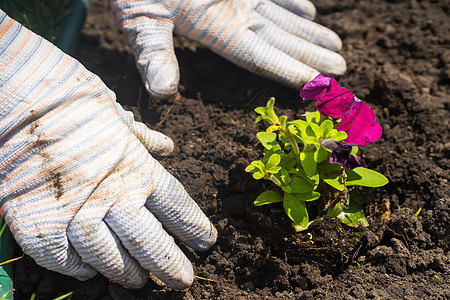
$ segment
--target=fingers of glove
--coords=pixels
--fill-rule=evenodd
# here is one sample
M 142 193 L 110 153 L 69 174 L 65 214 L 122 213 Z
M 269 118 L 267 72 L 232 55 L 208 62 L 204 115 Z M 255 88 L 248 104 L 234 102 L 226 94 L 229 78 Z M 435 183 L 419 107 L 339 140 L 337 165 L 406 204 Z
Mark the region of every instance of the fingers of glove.
M 149 129 L 146 125 L 140 122 L 135 121 L 134 118 L 133 113 L 129 111 L 125 111 L 119 103 L 116 103 L 117 110 L 120 116 L 124 122 L 130 129 L 133 133 L 146 148 L 150 153 L 155 153 L 161 155 L 167 155 L 171 153 L 174 148 L 174 144 L 172 140 L 168 137 L 160 132 Z
M 137 259 L 142 267 L 150 271 L 157 277 L 164 282 L 170 287 L 177 289 L 183 289 L 192 285 L 194 274 L 192 265 L 175 243 L 172 237 L 167 234 L 162 227 L 161 223 L 143 206 L 133 205 L 138 202 L 132 200 L 135 197 L 141 197 L 145 202 L 145 197 L 137 195 L 128 194 L 126 199 L 118 202 L 110 209 L 105 218 L 106 222 L 118 236 L 124 246 L 133 257 Z
M 256 34 L 270 44 L 292 57 L 317 70 L 322 73 L 341 75 L 346 71 L 346 63 L 343 57 L 337 53 L 309 42 L 282 29 L 271 22 L 261 18 L 259 23 L 262 24 L 255 29 Z
M 316 14 L 316 9 L 314 5 L 311 1 L 305 0 L 271 0 L 271 1 L 280 6 L 299 16 L 303 17 L 307 19 L 312 20 L 315 18 Z
M 6 220 L 15 239 L 24 252 L 35 260 L 37 264 L 50 270 L 74 277 L 80 280 L 86 280 L 95 276 L 97 271 L 87 264 L 83 262 L 81 258 L 72 247 L 69 242 L 66 235 L 66 229 L 69 219 L 60 217 L 66 215 L 57 208 L 60 204 L 55 202 L 52 206 L 39 207 L 30 211 L 28 208 L 31 203 L 25 206 L 19 200 L 21 199 L 17 199 L 6 202 L 2 208 L 2 217 Z
M 254 32 L 250 30 L 246 30 L 235 40 L 223 45 L 223 47 L 214 50 L 218 53 L 237 65 L 241 67 L 257 74 L 277 81 L 290 87 L 298 89 L 303 84 L 311 80 L 320 73 L 318 71 L 297 60 L 271 45 L 261 38 Z
M 269 1 L 262 1 L 255 9 L 258 14 L 272 22 L 283 29 L 289 32 L 313 43 L 329 49 L 333 51 L 339 51 L 342 47 L 342 42 L 338 35 L 330 29 L 311 21 L 298 16 L 295 14 Z
M 140 288 L 148 281 L 148 271 L 144 270 L 122 245 L 117 237 L 106 224 L 102 219 L 105 214 L 103 206 L 84 205 L 79 211 L 72 221 L 68 229 L 67 234 L 71 243 L 83 260 L 85 262 L 111 280 L 120 284 L 127 288 Z
M 181 184 L 158 163 L 155 161 L 154 171 L 157 175 L 154 184 L 154 189 L 147 201 L 146 206 L 157 218 L 163 225 L 166 230 L 174 235 L 191 247 L 198 250 L 205 250 L 209 248 L 216 242 L 217 236 L 217 231 L 214 226 L 194 201 L 187 193 Z
M 151 164 L 153 160 L 141 143 L 129 131 L 125 130 L 126 135 L 119 137 L 113 137 L 116 141 L 116 149 L 124 149 L 124 151 L 117 151 L 110 155 L 114 160 L 116 155 L 122 157 L 116 160 L 116 165 L 97 185 L 83 205 L 77 212 L 70 224 L 68 234 L 70 241 L 82 258 L 86 262 L 110 279 L 129 288 L 139 288 L 147 281 L 148 273 L 125 248 L 116 231 L 106 223 L 106 216 L 113 206 L 120 201 L 125 201 L 127 206 L 134 207 L 143 207 L 147 196 L 151 191 L 152 175 Z
M 173 24 L 170 20 L 162 19 L 153 19 L 143 16 L 138 17 L 123 25 L 123 32 L 127 37 L 132 47 L 137 64 L 137 67 L 142 77 L 147 90 L 151 96 L 158 98 L 166 98 L 172 96 L 177 92 L 179 80 L 179 74 L 178 63 L 174 52 L 173 43 Z

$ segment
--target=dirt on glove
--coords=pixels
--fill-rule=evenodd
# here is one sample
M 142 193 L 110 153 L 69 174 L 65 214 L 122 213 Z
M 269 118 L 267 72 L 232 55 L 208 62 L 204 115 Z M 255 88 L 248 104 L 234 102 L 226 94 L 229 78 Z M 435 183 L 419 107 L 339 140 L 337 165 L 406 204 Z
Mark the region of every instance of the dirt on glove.
M 417 0 L 402 1 L 372 0 L 313 1 L 318 11 L 318 22 L 336 31 L 342 37 L 344 47 L 341 53 L 349 64 L 347 73 L 337 79 L 340 85 L 348 88 L 372 107 L 383 130 L 383 136 L 376 143 L 360 147 L 367 166 L 387 176 L 390 184 L 376 190 L 373 203 L 364 210 L 371 226 L 366 229 L 349 229 L 337 221 L 327 219 L 313 224 L 309 230 L 296 234 L 280 205 L 255 208 L 252 204 L 257 195 L 270 183 L 254 180 L 244 170 L 250 161 L 261 158 L 262 149 L 254 134 L 264 129 L 263 124 L 254 124 L 254 107 L 264 105 L 268 97 L 275 97 L 278 112 L 292 119 L 315 109 L 314 104 L 302 104 L 298 95 L 299 90 L 293 90 L 240 69 L 206 49 L 184 39 L 175 38 L 176 50 L 181 69 L 180 98 L 164 101 L 149 99 L 136 69 L 131 50 L 107 6 L 107 0 L 92 1 L 86 26 L 81 36 L 75 55 L 88 69 L 99 75 L 116 94 L 118 101 L 149 126 L 170 136 L 175 141 L 175 152 L 168 157 L 158 159 L 184 186 L 218 228 L 219 237 L 216 245 L 206 252 L 197 252 L 179 244 L 193 264 L 197 277 L 192 287 L 185 291 L 173 291 L 150 280 L 141 290 L 127 290 L 99 275 L 85 283 L 41 268 L 28 256 L 14 263 L 16 299 L 29 299 L 34 292 L 37 299 L 51 299 L 73 290 L 73 299 L 448 299 L 450 291 L 450 193 L 449 176 L 450 32 L 449 1 Z

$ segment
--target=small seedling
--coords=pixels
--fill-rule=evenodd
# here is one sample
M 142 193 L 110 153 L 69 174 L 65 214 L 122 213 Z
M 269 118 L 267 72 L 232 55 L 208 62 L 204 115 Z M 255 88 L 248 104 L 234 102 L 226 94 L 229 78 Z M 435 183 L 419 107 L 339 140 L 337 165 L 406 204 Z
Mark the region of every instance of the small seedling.
M 73 292 L 70 292 L 68 293 L 53 299 L 54 300 L 68 300 L 72 299 L 72 296 Z M 30 298 L 30 300 L 34 300 L 36 296 L 36 295 L 37 294 L 33 293 Z
M 422 209 L 422 207 L 421 207 L 416 211 L 417 212 L 413 214 L 416 216 L 420 216 L 419 215 Z
M 269 125 L 266 131 L 257 133 L 257 137 L 265 149 L 263 158 L 252 162 L 246 169 L 256 180 L 263 179 L 272 181 L 278 188 L 262 192 L 253 203 L 257 206 L 282 202 L 286 213 L 294 223 L 294 228 L 298 231 L 305 230 L 313 222 L 326 216 L 339 218 L 344 224 L 355 227 L 369 225 L 361 208 L 368 204 L 368 196 L 362 189 L 354 187 L 379 187 L 385 185 L 388 181 L 386 177 L 376 171 L 366 168 L 362 159 L 357 156 L 358 146 L 370 143 L 379 138 L 382 129 L 375 121 L 373 111 L 364 103 L 352 94 L 350 102 L 338 88 L 347 93 L 347 89 L 339 87 L 331 77 L 322 74 L 306 85 L 302 92 L 306 91 L 309 98 L 317 100 L 318 112 L 306 112 L 303 119 L 288 121 L 286 116 L 277 116 L 274 110 L 275 99 L 271 98 L 265 107 L 259 107 L 254 110 L 259 114 L 255 122 L 266 121 Z M 308 209 L 315 202 L 319 203 L 315 218 L 311 219 Z M 313 97 L 307 88 L 312 86 L 317 93 Z M 365 117 L 366 121 L 361 122 L 361 117 Z M 324 86 L 321 90 L 320 83 Z

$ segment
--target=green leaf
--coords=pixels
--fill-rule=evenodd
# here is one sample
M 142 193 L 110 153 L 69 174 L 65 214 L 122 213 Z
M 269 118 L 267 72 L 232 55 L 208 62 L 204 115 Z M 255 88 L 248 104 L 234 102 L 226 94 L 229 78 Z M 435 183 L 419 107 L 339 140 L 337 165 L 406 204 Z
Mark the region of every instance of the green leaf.
M 278 192 L 270 190 L 268 190 L 263 192 L 255 199 L 254 204 L 255 206 L 259 206 L 269 204 L 280 202 L 284 201 L 283 200 L 283 198 Z
M 265 166 L 263 162 L 258 160 L 259 161 L 252 161 L 251 164 L 252 165 L 259 169 L 261 172 L 265 172 Z
M 70 292 L 68 293 L 67 293 L 58 297 L 53 299 L 54 300 L 59 300 L 69 299 L 73 298 L 71 297 L 73 293 L 74 292 Z
M 417 212 L 413 214 L 416 216 L 420 216 L 419 215 L 422 209 L 422 207 L 418 207 L 420 208 L 416 211 Z M 0 235 L 1 237 L 1 233 Z
M 271 133 L 269 134 L 265 132 L 259 132 L 255 135 L 265 148 L 270 150 L 273 147 L 280 144 L 276 141 L 276 133 Z
M 343 212 L 343 206 L 339 203 L 337 203 L 334 207 L 330 207 L 327 211 L 326 216 L 331 217 L 333 218 L 338 216 L 339 215 Z
M 290 185 L 292 189 L 292 193 L 306 193 L 314 190 L 314 186 L 309 182 L 303 178 L 299 176 L 293 176 L 291 181 L 289 185 Z
M 328 152 L 322 147 L 317 147 L 316 151 L 314 153 L 314 159 L 317 163 L 321 163 L 322 162 L 328 158 Z
M 286 124 L 287 116 L 282 116 L 279 118 L 279 122 L 281 130 L 284 131 L 286 130 Z
M 270 149 L 264 148 L 263 152 L 264 156 L 262 160 L 262 161 L 267 162 L 271 155 L 275 154 L 275 153 L 280 155 L 283 156 L 284 154 L 283 150 L 281 149 L 280 145 L 275 145 Z
M 256 172 L 252 174 L 253 178 L 257 180 L 261 179 L 266 175 L 262 172 L 258 171 L 259 172 Z
M 297 198 L 295 194 L 291 194 L 285 193 L 284 195 L 283 204 L 286 213 L 291 220 L 297 224 L 303 227 L 307 227 L 309 220 L 309 218 L 305 203 Z
M 342 172 L 342 167 L 338 165 L 332 164 L 327 163 L 329 162 L 325 162 L 319 165 L 318 165 L 317 169 L 321 179 L 326 183 L 332 187 L 340 191 L 343 191 L 345 187 L 343 183 L 343 180 L 341 176 Z
M 350 186 L 355 185 L 371 187 L 379 187 L 383 186 L 388 183 L 388 179 L 383 175 L 373 170 L 366 168 L 362 167 L 358 167 L 351 170 L 346 170 L 347 177 L 345 186 Z
M 245 171 L 250 173 L 255 170 L 258 170 L 256 169 L 258 168 L 253 165 L 248 165 L 245 169 Z
M 307 149 L 303 149 L 300 154 L 300 156 L 301 164 L 305 172 L 308 177 L 313 176 L 316 172 L 316 167 L 317 165 L 315 160 L 314 159 L 314 150 Z
M 319 183 L 320 179 L 320 177 L 318 173 L 315 173 L 315 174 L 306 178 L 314 187 L 314 189 L 316 189 Z
M 284 144 L 284 148 L 287 150 L 291 149 L 292 148 L 290 140 L 288 139 L 284 133 L 280 133 L 279 136 L 280 141 Z M 293 134 L 294 140 L 297 144 L 301 143 L 302 142 L 301 137 L 291 132 Z
M 343 207 L 341 203 L 337 203 L 335 207 L 328 209 L 326 216 L 339 218 L 338 219 L 343 223 L 348 226 L 353 227 L 358 227 L 360 223 L 365 227 L 369 226 L 369 224 L 362 210 L 351 212 L 345 209 L 343 209 Z
M 277 166 L 273 166 L 269 168 L 267 168 L 266 172 L 268 173 L 275 174 L 279 172 L 281 168 L 282 167 Z
M 350 191 L 349 203 L 348 208 L 345 208 L 343 204 L 339 202 L 335 207 L 328 209 L 327 216 L 339 218 L 343 223 L 349 226 L 357 227 L 361 224 L 366 227 L 369 225 L 367 220 L 363 212 L 363 208 L 368 205 L 371 201 L 370 194 L 369 197 L 367 191 L 356 189 Z
M 289 125 L 293 125 L 301 132 L 305 132 L 307 126 L 309 125 L 308 122 L 301 120 L 296 120 L 286 123 Z
M 305 172 L 301 167 L 300 169 L 298 169 L 297 175 L 300 176 L 306 180 L 312 185 L 313 185 L 315 190 L 318 185 L 320 180 L 320 178 L 318 172 L 311 176 L 307 176 Z
M 246 167 L 245 171 L 248 172 L 252 173 L 253 178 L 257 180 L 258 180 L 264 177 L 266 172 L 266 169 L 263 162 L 261 161 L 252 161 L 250 165 Z
M 307 202 L 309 201 L 313 201 L 319 199 L 321 195 L 320 193 L 313 191 L 309 191 L 311 192 L 301 193 L 295 193 L 295 196 L 301 201 Z
M 286 185 L 290 183 L 291 179 L 290 175 L 289 177 L 289 172 L 284 168 L 282 168 L 279 174 L 280 176 L 280 180 L 281 178 L 282 183 L 286 184 Z
M 293 226 L 296 231 L 299 232 L 303 231 L 308 229 L 309 225 L 313 223 L 315 220 L 309 222 L 308 223 L 306 226 L 301 226 L 297 224 L 293 224 L 295 225 Z
M 294 135 L 298 135 L 300 131 L 299 131 L 297 127 L 289 123 L 286 124 L 288 124 L 287 129 Z
M 255 112 L 261 115 L 256 118 L 255 123 L 257 123 L 262 120 L 264 120 L 270 123 L 271 124 L 279 124 L 279 120 L 274 111 L 273 108 L 275 102 L 275 98 L 271 98 L 267 103 L 266 107 L 259 107 L 255 108 Z
M 326 121 L 322 122 L 320 126 L 322 130 L 323 134 L 324 137 L 328 137 L 328 135 L 332 132 L 334 125 L 332 121 L 330 120 L 324 120 Z
M 324 179 L 324 182 L 331 186 L 332 187 L 340 191 L 343 191 L 345 187 L 342 181 L 343 180 L 335 179 Z
M 277 131 L 281 130 L 281 126 L 280 126 L 276 124 L 274 125 L 269 126 L 266 130 L 266 133 L 269 134 L 274 133 L 272 132 Z
M 313 145 L 318 145 L 320 144 L 318 139 L 315 137 L 311 136 L 307 136 L 303 138 L 303 142 L 306 144 Z
M 360 223 L 365 227 L 369 226 L 369 224 L 362 210 L 359 211 L 351 213 L 345 211 L 338 215 L 337 218 L 341 220 L 342 222 L 348 226 L 354 227 L 358 227 Z
M 266 168 L 269 169 L 273 167 L 278 166 L 281 160 L 281 156 L 280 155 L 275 153 L 271 155 L 266 165 Z
M 315 132 L 314 131 L 311 126 L 307 126 L 304 131 L 301 132 L 302 138 L 304 139 L 308 137 L 316 138 Z
M 342 131 L 338 131 L 334 129 L 329 135 L 328 138 L 333 139 L 337 141 L 342 141 L 346 139 L 348 137 L 346 132 Z
M 318 139 L 319 139 L 323 136 L 323 132 L 320 126 L 314 123 L 312 123 L 308 125 L 310 126 L 310 127 L 314 133 L 315 137 Z
M 286 155 L 280 163 L 279 165 L 284 168 L 288 170 L 295 168 L 297 161 L 297 159 L 291 156 L 287 155 Z
M 290 185 L 282 185 L 281 187 L 284 192 L 287 193 L 292 193 L 292 189 Z
M 313 112 L 306 112 L 305 115 L 306 119 L 308 123 L 316 123 L 316 124 L 320 122 L 320 113 L 317 111 Z

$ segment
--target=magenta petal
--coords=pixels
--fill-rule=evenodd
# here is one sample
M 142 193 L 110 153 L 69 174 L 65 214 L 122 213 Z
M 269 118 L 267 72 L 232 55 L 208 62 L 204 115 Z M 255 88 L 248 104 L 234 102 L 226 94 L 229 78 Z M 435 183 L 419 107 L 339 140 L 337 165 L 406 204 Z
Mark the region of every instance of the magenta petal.
M 357 99 L 350 108 L 349 113 L 343 117 L 336 130 L 347 132 L 348 137 L 344 142 L 354 144 L 361 145 L 365 145 L 373 142 L 379 139 L 382 133 L 382 129 L 380 124 L 376 123 L 376 119 L 374 111 L 365 103 L 358 99 Z
M 304 101 L 311 100 L 317 100 L 316 105 L 320 114 L 334 118 L 338 118 L 342 119 L 337 128 L 340 131 L 345 131 L 349 137 L 346 140 L 347 143 L 362 145 L 368 144 L 375 141 L 381 136 L 382 132 L 381 126 L 375 122 L 375 115 L 372 109 L 366 104 L 357 98 L 346 88 L 340 87 L 334 78 L 325 74 L 320 74 L 315 78 L 304 86 L 300 94 Z
M 300 95 L 303 99 L 303 101 L 312 100 L 317 100 L 316 104 L 320 113 L 323 115 L 341 119 L 348 110 L 353 102 L 355 96 L 346 88 L 340 87 L 334 78 L 325 74 L 320 74 L 311 81 L 306 84 L 300 93 Z
M 319 74 L 312 80 L 304 85 L 303 89 L 300 91 L 300 95 L 303 99 L 303 101 L 314 100 L 319 99 L 320 95 L 327 90 L 330 85 L 330 81 L 333 79 L 331 76 L 324 74 Z
M 320 98 L 316 103 L 319 111 L 322 115 L 329 116 L 333 118 L 342 118 L 347 112 L 351 106 L 354 101 L 354 94 L 350 92 L 347 88 L 341 88 L 333 78 L 331 82 L 331 87 L 329 91 Z

